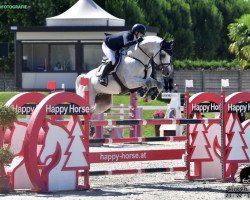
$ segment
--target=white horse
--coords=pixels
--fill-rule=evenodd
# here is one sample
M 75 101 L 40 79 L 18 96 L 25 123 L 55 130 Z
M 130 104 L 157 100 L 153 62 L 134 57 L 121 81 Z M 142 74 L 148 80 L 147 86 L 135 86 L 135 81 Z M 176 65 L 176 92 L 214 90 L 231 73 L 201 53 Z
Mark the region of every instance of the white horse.
M 152 66 L 156 66 L 156 70 L 162 70 L 170 65 L 171 60 L 172 48 L 172 42 L 168 42 L 159 37 L 155 36 L 146 36 L 142 42 L 132 46 L 122 52 L 122 56 L 121 61 L 116 71 L 117 76 L 122 84 L 119 84 L 113 76 L 109 74 L 109 83 L 107 87 L 99 84 L 97 74 L 98 68 L 94 69 L 86 74 L 79 75 L 76 80 L 76 93 L 84 98 L 84 92 L 87 88 L 80 84 L 80 79 L 83 77 L 89 79 L 89 83 L 88 87 L 89 93 L 89 99 L 91 110 L 92 115 L 98 114 L 102 113 L 107 110 L 112 106 L 112 94 L 122 94 L 124 87 L 120 86 L 122 85 L 126 87 L 127 91 L 140 88 L 145 88 L 149 89 L 153 87 L 157 87 L 158 91 L 161 92 L 163 88 L 163 78 L 159 81 L 151 77 L 152 71 Z

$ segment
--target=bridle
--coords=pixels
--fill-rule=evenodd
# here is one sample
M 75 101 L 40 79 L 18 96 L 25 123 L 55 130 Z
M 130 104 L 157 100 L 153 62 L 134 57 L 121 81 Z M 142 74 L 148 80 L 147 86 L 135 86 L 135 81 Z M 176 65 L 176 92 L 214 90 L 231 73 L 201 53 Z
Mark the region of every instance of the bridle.
M 172 49 L 170 45 L 170 48 L 166 48 L 162 43 L 166 41 L 163 40 L 161 43 L 161 47 L 156 53 L 156 54 L 151 57 L 141 48 L 140 43 L 137 44 L 139 49 L 144 54 L 149 58 L 149 62 L 146 64 L 145 64 L 140 60 L 139 59 L 132 56 L 126 55 L 131 58 L 132 58 L 137 61 L 141 63 L 145 68 L 146 71 L 153 66 L 156 69 L 153 69 L 158 71 L 158 70 L 162 71 L 165 68 L 171 65 L 171 59 L 169 63 L 164 63 L 163 64 L 161 55 L 163 55 L 162 52 L 163 51 L 164 51 L 170 55 L 171 57 L 172 53 Z M 155 60 L 154 62 L 155 57 L 159 54 L 160 59 L 160 64 L 156 64 Z

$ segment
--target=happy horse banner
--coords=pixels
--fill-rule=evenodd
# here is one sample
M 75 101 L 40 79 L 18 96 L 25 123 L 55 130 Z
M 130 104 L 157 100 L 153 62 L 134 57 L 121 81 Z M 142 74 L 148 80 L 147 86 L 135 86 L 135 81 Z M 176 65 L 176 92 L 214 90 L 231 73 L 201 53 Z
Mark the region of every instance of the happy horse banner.
M 187 134 L 188 136 L 187 141 L 188 145 L 187 154 L 188 157 L 187 162 L 188 173 L 187 176 L 189 180 L 193 179 L 208 178 L 222 178 L 222 167 L 220 161 L 220 156 L 218 153 L 221 147 L 221 129 L 220 124 L 216 123 L 197 124 L 187 125 Z M 198 118 L 196 119 L 204 118 L 203 114 L 207 112 L 213 112 L 217 113 L 221 111 L 221 96 L 218 94 L 207 92 L 202 92 L 196 94 L 189 98 L 189 94 L 186 94 L 186 118 Z M 191 169 L 193 165 L 194 169 L 192 171 Z
M 187 99 L 187 118 L 191 117 L 196 118 L 203 118 L 203 113 L 208 112 L 216 112 L 215 116 L 221 120 L 221 124 L 206 124 L 188 125 L 188 162 L 189 168 L 193 162 L 194 164 L 194 171 L 193 175 L 189 169 L 188 174 L 189 179 L 202 178 L 217 178 L 226 180 L 228 179 L 232 179 L 239 165 L 243 163 L 250 163 L 250 120 L 245 120 L 245 114 L 250 111 L 250 93 L 246 92 L 242 92 L 234 93 L 225 98 L 224 93 L 219 94 L 203 92 L 202 93 L 198 93 Z
M 54 106 L 50 105 L 46 105 L 46 113 L 48 113 L 48 115 L 84 115 L 90 112 L 89 107 L 84 107 L 78 106 L 74 104 L 61 104 Z M 21 106 L 15 105 L 11 105 L 11 106 L 18 114 L 23 115 L 31 115 L 34 111 L 36 107 L 36 104 L 26 104 Z
M 238 92 L 230 95 L 225 98 L 224 109 L 224 116 L 223 116 L 225 123 L 224 130 L 225 134 L 223 135 L 223 139 L 224 143 L 223 148 L 224 149 L 222 158 L 223 160 L 223 173 L 225 179 L 233 176 L 236 170 L 241 163 L 250 163 L 250 121 L 249 119 L 246 119 L 246 112 L 249 112 L 250 98 L 250 92 Z M 228 169 L 227 166 L 231 166 Z

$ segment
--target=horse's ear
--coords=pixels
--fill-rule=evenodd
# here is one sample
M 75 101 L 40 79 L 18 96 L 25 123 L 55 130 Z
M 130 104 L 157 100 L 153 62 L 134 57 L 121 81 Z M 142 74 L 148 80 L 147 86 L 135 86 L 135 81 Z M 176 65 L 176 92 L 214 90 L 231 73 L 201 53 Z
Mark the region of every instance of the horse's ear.
M 164 48 L 166 46 L 166 42 L 165 39 L 161 41 L 163 42 L 160 43 L 161 48 Z
M 173 40 L 168 42 L 168 41 L 163 40 L 160 45 L 161 45 L 161 49 L 168 53 L 171 57 L 172 55 L 173 51 L 172 53 Z
M 163 40 L 160 45 L 161 45 L 161 48 L 166 49 L 172 48 L 174 41 L 173 40 L 169 41 Z

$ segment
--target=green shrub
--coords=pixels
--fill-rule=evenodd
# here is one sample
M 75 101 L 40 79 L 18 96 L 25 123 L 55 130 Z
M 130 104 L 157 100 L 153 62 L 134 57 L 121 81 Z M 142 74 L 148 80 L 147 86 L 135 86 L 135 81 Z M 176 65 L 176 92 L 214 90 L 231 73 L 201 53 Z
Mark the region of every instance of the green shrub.
M 0 127 L 4 127 L 4 128 L 9 126 L 13 124 L 17 119 L 17 114 L 15 110 L 14 110 L 10 107 L 4 106 L 0 106 Z
M 175 60 L 173 64 L 175 69 L 239 69 L 239 64 L 237 61 L 217 60 L 208 61 L 204 60 L 189 60 L 185 59 L 187 60 Z
M 9 150 L 10 149 L 6 146 L 2 146 L 4 147 L 0 148 L 0 165 L 8 165 L 10 163 L 14 156 L 13 152 Z

